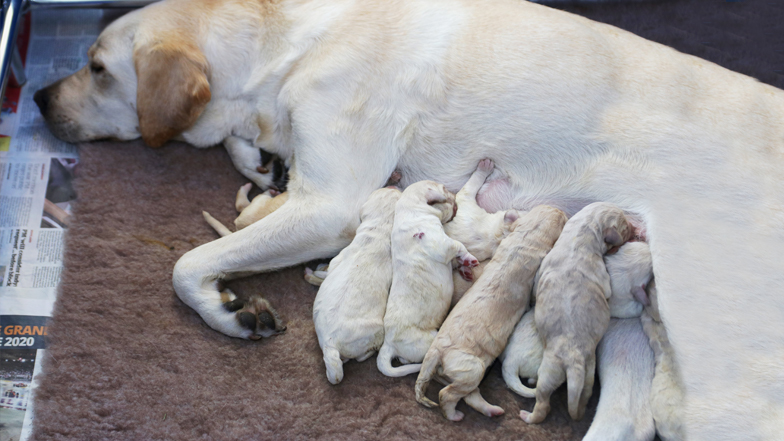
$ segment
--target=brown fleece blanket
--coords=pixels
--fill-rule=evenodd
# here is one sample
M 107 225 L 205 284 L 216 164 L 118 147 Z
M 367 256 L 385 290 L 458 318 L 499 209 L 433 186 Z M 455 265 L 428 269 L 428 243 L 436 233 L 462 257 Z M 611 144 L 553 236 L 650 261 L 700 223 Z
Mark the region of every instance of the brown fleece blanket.
M 447 422 L 437 410 L 426 409 L 414 402 L 414 376 L 398 379 L 384 377 L 376 370 L 375 359 L 345 364 L 345 379 L 336 387 L 327 382 L 311 318 L 315 289 L 302 279 L 303 266 L 233 282 L 228 285 L 241 295 L 259 292 L 276 305 L 288 322 L 287 333 L 258 343 L 233 339 L 215 332 L 175 296 L 170 281 L 172 267 L 183 253 L 217 237 L 201 218 L 204 209 L 228 224 L 234 218 L 233 195 L 245 180 L 236 172 L 223 148 L 200 150 L 175 143 L 155 151 L 137 142 L 82 145 L 77 184 L 79 199 L 67 241 L 63 282 L 50 327 L 44 370 L 35 398 L 34 439 L 110 439 L 143 440 L 246 439 L 471 439 L 580 440 L 588 428 L 596 407 L 598 386 L 583 422 L 572 422 L 567 415 L 564 388 L 553 396 L 553 410 L 543 425 L 528 426 L 516 416 L 520 408 L 532 409 L 535 400 L 519 398 L 505 388 L 497 363 L 480 386 L 487 400 L 504 408 L 508 414 L 490 420 L 460 404 L 467 417 L 460 423 Z M 780 87 L 784 86 L 784 6 L 775 1 L 718 2 L 714 0 L 684 0 L 664 3 L 606 4 L 565 7 L 570 11 L 619 26 Z

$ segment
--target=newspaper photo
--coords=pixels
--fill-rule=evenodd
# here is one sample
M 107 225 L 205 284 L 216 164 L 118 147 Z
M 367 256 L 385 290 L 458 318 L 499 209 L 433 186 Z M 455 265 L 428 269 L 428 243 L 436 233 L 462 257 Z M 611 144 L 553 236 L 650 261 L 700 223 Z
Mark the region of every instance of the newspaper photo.
M 35 91 L 79 69 L 87 63 L 87 51 L 109 19 L 103 10 L 84 10 L 43 9 L 30 12 L 21 20 L 17 46 L 24 62 L 28 82 L 21 87 L 7 87 L 0 116 L 0 440 L 26 440 L 29 436 L 34 418 L 32 400 L 44 350 L 48 319 L 51 315 L 63 267 L 64 236 L 69 224 L 73 204 L 78 196 L 73 186 L 73 178 L 78 175 L 79 160 L 76 146 L 56 139 L 47 129 L 33 98 Z

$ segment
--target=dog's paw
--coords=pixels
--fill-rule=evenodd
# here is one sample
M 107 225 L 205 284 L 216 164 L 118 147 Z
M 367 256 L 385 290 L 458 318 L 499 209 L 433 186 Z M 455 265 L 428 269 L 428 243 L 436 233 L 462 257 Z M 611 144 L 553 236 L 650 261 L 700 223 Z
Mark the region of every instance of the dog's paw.
M 479 162 L 479 163 L 477 167 L 477 171 L 488 173 L 492 172 L 494 168 L 494 162 L 490 159 L 484 159 Z
M 445 415 L 447 419 L 453 422 L 458 422 L 463 420 L 465 415 L 464 414 L 464 413 L 456 409 L 452 415 Z
M 248 339 L 256 340 L 282 333 L 287 329 L 275 310 L 267 300 L 259 296 L 255 295 L 246 300 L 239 299 L 229 291 L 221 293 L 224 309 L 235 314 L 235 318 L 241 327 L 252 332 Z
M 459 273 L 464 280 L 469 282 L 473 282 L 474 280 L 473 272 L 470 267 L 465 266 L 461 266 L 458 270 Z
M 461 266 L 472 268 L 470 267 L 475 267 L 479 265 L 479 261 L 471 254 L 470 253 L 466 253 L 465 255 L 459 257 L 460 261 Z

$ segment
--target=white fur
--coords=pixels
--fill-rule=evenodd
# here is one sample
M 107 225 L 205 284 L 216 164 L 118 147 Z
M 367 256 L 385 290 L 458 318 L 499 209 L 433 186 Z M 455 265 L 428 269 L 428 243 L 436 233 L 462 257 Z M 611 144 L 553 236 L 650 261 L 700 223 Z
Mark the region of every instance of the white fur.
M 663 441 L 682 441 L 687 440 L 685 422 L 683 413 L 684 407 L 684 389 L 679 368 L 671 345 L 664 324 L 659 321 L 656 285 L 652 284 L 648 289 L 648 293 L 651 299 L 651 306 L 646 308 L 641 317 L 642 326 L 655 356 L 655 374 L 653 378 L 651 390 L 651 407 L 657 432 Z
M 379 349 L 384 340 L 384 327 L 383 320 L 392 277 L 392 260 L 390 242 L 396 204 L 401 194 L 397 189 L 384 188 L 374 191 L 361 209 L 361 222 L 354 240 L 330 262 L 329 277 L 324 279 L 316 297 L 313 308 L 313 320 L 326 367 L 328 380 L 333 384 L 338 384 L 343 378 L 342 362 L 351 359 L 365 360 Z
M 451 220 L 454 215 L 454 195 L 448 192 L 443 185 L 430 181 L 422 181 L 408 187 L 403 193 L 395 208 L 395 217 L 391 240 L 393 267 L 392 283 L 384 319 L 384 342 L 379 352 L 377 363 L 379 370 L 387 376 L 401 376 L 418 372 L 422 361 L 449 309 L 453 290 L 451 261 L 456 258 L 465 263 L 475 266 L 478 262 L 466 249 L 464 245 L 446 236 L 442 224 Z M 414 363 L 407 366 L 392 367 L 391 362 L 396 356 L 403 363 Z M 332 277 L 332 268 L 325 282 Z
M 65 116 L 74 129 L 58 134 L 78 142 L 101 136 L 138 137 L 133 47 L 171 34 L 176 25 L 190 30 L 211 67 L 211 100 L 197 122 L 179 137 L 202 148 L 236 138 L 284 157 L 291 164 L 290 199 L 280 210 L 243 230 L 185 253 L 173 271 L 175 292 L 217 331 L 246 339 L 249 335 L 220 304 L 217 279 L 244 273 L 268 271 L 334 255 L 351 241 L 361 204 L 397 167 L 404 174 L 403 186 L 424 179 L 437 180 L 456 192 L 467 180 L 481 158 L 491 158 L 497 167 L 478 196 L 480 206 L 491 212 L 549 202 L 572 213 L 591 201 L 608 201 L 637 214 L 644 223 L 659 284 L 661 310 L 685 383 L 684 421 L 693 440 L 774 439 L 784 432 L 784 350 L 781 344 L 784 269 L 784 91 L 605 24 L 520 0 L 398 0 L 286 0 L 280 2 L 165 0 L 123 16 L 103 32 L 93 58 L 103 62 L 116 83 L 108 94 L 92 87 L 87 68 L 64 82 L 78 85 L 65 99 L 73 103 L 92 100 L 83 113 L 74 105 Z M 255 183 L 252 167 L 240 167 Z
M 535 307 L 533 307 L 521 317 L 508 341 L 506 348 L 499 358 L 502 362 L 502 374 L 507 387 L 519 395 L 529 398 L 535 398 L 535 390 L 523 385 L 519 378 L 529 378 L 529 384 L 535 384 L 542 359 L 544 347 L 535 325 Z
M 638 318 L 612 319 L 604 336 L 597 347 L 598 364 L 597 369 L 601 385 L 601 392 L 596 413 L 589 430 L 582 441 L 652 441 L 656 434 L 650 401 L 654 367 L 653 354 Z
M 637 296 L 645 296 L 645 289 L 653 274 L 650 251 L 648 245 L 642 242 L 629 242 L 619 248 L 617 252 L 604 257 L 606 268 L 610 278 L 612 294 L 608 301 L 611 317 L 620 318 L 626 318 L 639 317 L 643 309 L 643 303 L 640 302 L 633 292 L 637 291 Z

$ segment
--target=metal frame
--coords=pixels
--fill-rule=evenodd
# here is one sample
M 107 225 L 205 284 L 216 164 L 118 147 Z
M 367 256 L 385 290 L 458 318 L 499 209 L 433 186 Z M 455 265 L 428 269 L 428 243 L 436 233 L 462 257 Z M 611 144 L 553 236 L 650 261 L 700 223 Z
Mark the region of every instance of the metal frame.
M 16 46 L 16 41 L 19 20 L 24 13 L 31 9 L 46 8 L 139 8 L 151 3 L 157 0 L 2 0 L 2 32 L 0 36 L 0 97 L 4 97 L 9 75 L 9 70 L 13 72 L 17 87 L 23 85 L 26 81 L 26 77 L 20 54 Z

